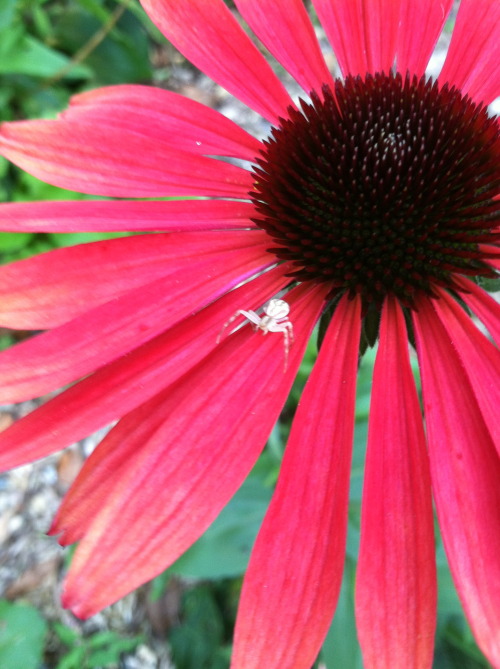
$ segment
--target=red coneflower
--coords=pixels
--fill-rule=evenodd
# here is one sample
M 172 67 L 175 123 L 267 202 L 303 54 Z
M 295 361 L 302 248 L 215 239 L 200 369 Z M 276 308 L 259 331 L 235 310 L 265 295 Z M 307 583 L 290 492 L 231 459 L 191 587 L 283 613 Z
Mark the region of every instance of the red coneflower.
M 59 250 L 1 268 L 2 326 L 47 331 L 1 354 L 2 401 L 20 401 L 71 383 L 70 387 L 3 433 L 0 465 L 6 469 L 48 454 L 119 418 L 119 422 L 92 454 L 62 505 L 52 529 L 64 544 L 78 541 L 63 600 L 78 616 L 89 616 L 165 569 L 206 529 L 241 484 L 258 457 L 286 399 L 312 329 L 321 317 L 328 325 L 317 360 L 296 413 L 277 488 L 253 551 L 243 588 L 235 636 L 232 669 L 308 669 L 316 657 L 334 613 L 343 568 L 358 353 L 378 340 L 367 449 L 356 601 L 357 625 L 366 668 L 424 669 L 432 663 L 436 595 L 431 490 L 455 584 L 476 639 L 491 663 L 500 668 L 500 564 L 499 351 L 471 317 L 473 313 L 499 343 L 499 306 L 480 285 L 500 269 L 500 125 L 486 108 L 500 93 L 500 3 L 496 0 L 462 0 L 442 74 L 433 82 L 424 72 L 453 0 L 312 0 L 344 75 L 335 81 L 326 66 L 302 0 L 236 0 L 235 4 L 252 31 L 308 94 L 296 106 L 223 0 L 141 0 L 154 22 L 187 58 L 272 124 L 267 140 L 258 141 L 217 112 L 170 92 L 139 86 L 116 86 L 78 95 L 58 120 L 5 123 L 0 132 L 1 154 L 48 183 L 97 195 L 127 197 L 203 196 L 199 200 L 62 202 L 1 205 L 1 229 L 19 231 L 154 231 L 158 232 Z M 275 297 L 284 301 L 252 316 L 267 337 L 245 326 L 217 343 L 219 330 L 236 311 L 257 310 Z M 422 382 L 425 429 L 409 361 L 408 341 L 416 347 Z M 220 157 L 250 161 L 250 170 Z

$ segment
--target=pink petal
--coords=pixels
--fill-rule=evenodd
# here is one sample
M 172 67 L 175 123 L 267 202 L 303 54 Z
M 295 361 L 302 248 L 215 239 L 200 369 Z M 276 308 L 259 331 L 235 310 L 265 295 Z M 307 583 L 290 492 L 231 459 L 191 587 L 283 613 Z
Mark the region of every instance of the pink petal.
M 297 81 L 307 93 L 314 90 L 321 94 L 322 84 L 329 84 L 333 89 L 333 80 L 324 60 L 312 25 L 302 0 L 236 0 L 235 3 L 243 17 L 262 42 L 283 66 Z
M 266 61 L 241 28 L 235 18 L 221 0 L 160 0 L 141 0 L 142 5 L 153 21 L 171 43 L 185 55 L 193 64 L 242 101 L 272 123 L 276 124 L 280 117 L 287 117 L 287 107 L 293 103 L 288 94 Z
M 313 4 L 333 48 L 343 75 L 351 74 L 364 76 L 368 72 L 373 73 L 381 71 L 388 72 L 394 64 L 401 0 L 313 0 Z
M 406 327 L 401 309 L 394 299 L 388 298 L 383 309 L 380 333 L 380 342 L 374 371 L 363 495 L 360 554 L 356 580 L 356 610 L 357 628 L 366 669 L 424 669 L 432 666 L 436 612 L 436 578 L 433 516 L 429 467 L 421 413 L 409 359 Z
M 434 498 L 448 559 L 458 593 L 479 646 L 494 666 L 500 666 L 500 526 L 500 461 L 482 417 L 475 395 L 463 368 L 462 363 L 447 333 L 437 317 L 433 307 L 427 300 L 422 300 L 414 316 L 414 320 L 421 373 Z
M 214 353 L 176 385 L 122 420 L 101 445 L 108 454 L 108 487 L 98 492 L 105 496 L 91 502 L 91 512 L 98 511 L 73 558 L 63 601 L 80 617 L 87 617 L 116 600 L 165 569 L 206 529 L 241 484 L 257 458 L 287 396 L 311 331 L 324 301 L 324 291 L 302 285 L 288 295 L 297 338 L 291 350 L 288 370 L 283 374 L 283 342 L 281 336 L 270 336 L 265 339 L 247 327 L 227 338 Z M 83 527 L 87 525 L 89 512 L 81 509 Z
M 498 65 L 500 61 L 500 3 L 496 0 L 462 0 L 459 9 L 447 57 L 439 77 L 441 83 L 448 82 L 465 92 L 477 102 L 482 102 L 487 105 L 500 95 L 500 69 Z
M 100 125 L 113 126 L 122 133 L 136 132 L 155 141 L 160 141 L 186 152 L 207 155 L 232 156 L 253 161 L 261 148 L 261 143 L 232 121 L 215 110 L 188 98 L 166 90 L 146 86 L 123 85 L 103 88 L 83 93 L 72 98 L 69 109 L 61 115 L 64 120 L 93 122 Z
M 191 369 L 215 348 L 222 325 L 233 312 L 242 307 L 257 308 L 282 289 L 290 281 L 285 276 L 288 267 L 281 265 L 226 294 L 215 302 L 146 343 L 102 368 L 53 398 L 31 413 L 17 421 L 0 435 L 0 470 L 4 471 L 47 455 L 83 438 L 118 419 L 153 397 Z M 43 394 L 53 387 L 52 376 L 43 376 L 43 369 L 37 374 L 22 366 L 25 376 L 11 381 L 10 385 L 2 383 L 3 402 L 13 402 Z M 93 471 L 91 488 L 97 488 L 96 475 Z M 75 500 L 74 491 L 68 499 Z
M 460 293 L 460 297 L 482 322 L 485 326 L 496 343 L 500 345 L 500 304 L 484 290 L 479 287 L 472 281 L 463 277 L 456 277 L 455 281 L 464 291 Z
M 192 195 L 246 198 L 252 184 L 250 172 L 227 162 L 182 151 L 160 136 L 144 134 L 144 124 L 136 122 L 134 130 L 128 129 L 125 134 L 120 127 L 101 124 L 85 120 L 43 120 L 5 123 L 0 126 L 0 154 L 31 174 L 53 185 L 90 194 L 120 197 L 156 197 Z
M 254 206 L 250 202 L 217 200 L 199 200 L 142 201 L 82 201 L 20 202 L 0 204 L 0 230 L 19 232 L 40 232 L 139 231 L 167 231 L 172 232 L 245 228 L 254 227 L 250 219 L 255 213 Z
M 266 236 L 259 231 L 179 233 L 137 236 L 104 241 L 63 248 L 0 267 L 0 323 L 5 327 L 21 329 L 44 329 L 56 327 L 87 312 L 91 309 L 111 300 L 116 304 L 116 300 L 130 292 L 186 269 L 196 267 L 197 262 L 260 244 L 266 244 Z
M 309 669 L 313 662 L 327 633 L 339 594 L 345 550 L 350 472 L 360 325 L 360 301 L 349 302 L 345 297 L 338 305 L 298 408 L 283 461 L 276 491 L 253 550 L 242 593 L 235 635 L 232 669 L 260 669 L 264 667 L 278 667 L 282 669 Z
M 453 4 L 453 0 L 445 0 L 438 2 L 434 0 L 412 0 L 401 3 L 401 13 L 397 39 L 397 52 L 396 61 L 398 71 L 404 75 L 407 71 L 418 76 L 423 75 L 433 51 Z
M 117 299 L 94 308 L 67 323 L 19 344 L 0 354 L 1 372 L 7 385 L 25 385 L 25 389 L 38 383 L 49 383 L 52 388 L 61 387 L 86 375 L 139 347 L 217 298 L 238 284 L 266 268 L 265 251 L 261 248 L 256 247 L 231 253 L 227 252 L 202 261 L 192 263 L 189 271 L 182 269 L 152 283 L 141 287 Z
M 452 297 L 442 290 L 438 290 L 441 299 L 433 301 L 433 305 L 439 319 L 446 330 L 466 373 L 490 435 L 500 455 L 500 429 L 499 418 L 500 396 L 500 350 L 484 336 L 473 323 L 471 319 Z

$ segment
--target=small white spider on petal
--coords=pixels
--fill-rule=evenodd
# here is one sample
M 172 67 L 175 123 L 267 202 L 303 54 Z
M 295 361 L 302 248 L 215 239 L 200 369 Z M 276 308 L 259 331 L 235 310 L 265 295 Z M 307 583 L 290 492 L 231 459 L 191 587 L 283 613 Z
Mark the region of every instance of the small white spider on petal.
M 290 305 L 285 301 L 281 299 L 271 299 L 263 308 L 264 313 L 260 315 L 252 310 L 237 310 L 223 326 L 216 342 L 219 343 L 226 328 L 240 316 L 244 316 L 247 320 L 253 324 L 255 331 L 260 330 L 264 335 L 270 332 L 283 334 L 285 356 L 284 373 L 287 369 L 289 349 L 294 340 L 293 326 L 288 317 L 290 310 Z

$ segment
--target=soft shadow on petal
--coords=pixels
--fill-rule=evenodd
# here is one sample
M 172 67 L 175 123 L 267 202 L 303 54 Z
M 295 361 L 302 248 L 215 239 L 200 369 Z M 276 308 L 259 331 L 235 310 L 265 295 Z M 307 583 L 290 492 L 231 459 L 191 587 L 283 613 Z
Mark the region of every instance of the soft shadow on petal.
M 366 669 L 425 669 L 432 667 L 437 600 L 433 515 L 429 466 L 421 411 L 409 359 L 407 333 L 401 308 L 393 298 L 387 298 L 382 314 L 379 346 L 374 370 L 362 507 L 360 553 L 356 581 L 356 621 Z
M 422 382 L 424 405 L 434 498 L 444 543 L 454 581 L 468 619 L 479 646 L 494 666 L 500 666 L 500 515 L 500 460 L 481 414 L 476 398 L 454 346 L 428 300 L 422 300 L 414 314 L 414 321 Z
M 282 464 L 277 487 L 254 548 L 244 583 L 235 634 L 232 669 L 259 669 L 266 667 L 285 669 L 309 669 L 318 653 L 330 625 L 340 589 L 345 552 L 349 483 L 354 422 L 354 412 L 360 328 L 360 302 L 357 298 L 351 303 L 345 296 L 334 313 L 318 357 L 299 404 Z
M 244 480 L 259 454 L 286 399 L 310 335 L 324 302 L 324 291 L 303 284 L 287 294 L 297 340 L 290 350 L 287 372 L 283 371 L 283 337 L 278 333 L 265 337 L 245 327 L 229 337 L 208 357 L 174 386 L 122 420 L 99 447 L 106 449 L 111 462 L 119 463 L 118 469 L 109 466 L 108 485 L 99 489 L 94 499 L 86 501 L 78 510 L 83 527 L 87 528 L 90 508 L 91 523 L 75 554 L 67 581 L 63 602 L 78 616 L 87 617 L 113 602 L 165 569 L 207 528 Z

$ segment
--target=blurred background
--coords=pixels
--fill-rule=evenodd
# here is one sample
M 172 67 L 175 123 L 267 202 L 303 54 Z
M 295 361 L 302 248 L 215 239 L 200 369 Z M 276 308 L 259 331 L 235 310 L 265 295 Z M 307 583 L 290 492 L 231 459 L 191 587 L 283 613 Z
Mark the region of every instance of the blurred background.
M 166 573 L 84 623 L 60 607 L 59 598 L 62 579 L 71 559 L 71 550 L 64 550 L 45 534 L 61 499 L 102 434 L 95 435 L 50 458 L 0 475 L 0 668 L 5 669 L 80 669 L 120 667 L 126 669 L 228 669 L 231 650 L 231 640 L 241 584 L 251 547 L 272 494 L 291 421 L 304 383 L 317 355 L 314 337 L 286 406 L 253 473 L 207 533 Z M 199 72 L 162 37 L 135 0 L 0 0 L 0 120 L 53 117 L 66 106 L 71 95 L 84 90 L 119 83 L 143 83 L 168 88 L 216 108 L 258 136 L 267 134 L 264 122 Z M 363 669 L 355 630 L 353 606 L 364 454 L 374 351 L 369 351 L 363 359 L 359 378 L 354 459 L 351 490 L 350 523 L 344 582 L 335 618 L 316 667 L 323 669 Z M 434 667 L 441 669 L 481 669 L 489 666 L 475 644 L 460 607 L 436 529 L 439 579 L 439 614 Z M 112 235 L 86 234 L 0 234 L 0 262 L 5 263 L 62 246 L 98 240 Z M 26 175 L 0 158 L 0 202 L 86 198 L 82 194 L 64 192 Z M 0 407 L 0 430 L 47 399 L 17 405 Z M 439 72 L 454 21 L 452 14 L 430 67 L 434 75 Z M 5 349 L 26 337 L 29 333 L 0 330 L 0 346 Z M 315 24 L 331 70 L 337 68 L 320 26 Z M 278 64 L 272 63 L 295 97 L 300 92 Z

